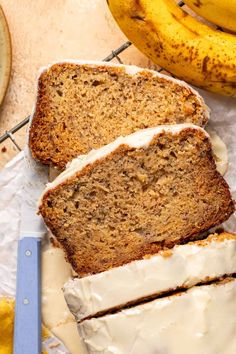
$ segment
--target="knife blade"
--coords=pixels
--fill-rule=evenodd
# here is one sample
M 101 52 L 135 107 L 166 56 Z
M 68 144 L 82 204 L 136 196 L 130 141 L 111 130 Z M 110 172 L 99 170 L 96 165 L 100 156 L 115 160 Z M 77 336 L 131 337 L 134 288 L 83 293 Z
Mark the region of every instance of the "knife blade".
M 16 303 L 14 326 L 14 354 L 37 354 L 41 353 L 41 276 L 40 272 L 41 266 L 40 262 L 41 254 L 41 240 L 47 230 L 42 219 L 37 213 L 38 204 L 38 200 L 48 181 L 48 168 L 36 162 L 31 158 L 29 150 L 25 148 L 23 177 L 24 175 L 24 184 L 21 195 L 21 214 L 20 235 L 18 245 Z

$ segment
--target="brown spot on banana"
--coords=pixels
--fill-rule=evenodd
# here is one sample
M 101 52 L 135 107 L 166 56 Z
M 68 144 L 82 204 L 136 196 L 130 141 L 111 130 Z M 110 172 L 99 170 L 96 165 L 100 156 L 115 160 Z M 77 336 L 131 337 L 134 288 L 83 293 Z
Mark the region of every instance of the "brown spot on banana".
M 203 5 L 201 1 L 202 0 L 197 0 L 192 4 L 199 8 Z
M 145 22 L 145 10 L 141 4 L 140 0 L 135 0 L 133 6 L 132 10 L 133 12 L 132 16 L 131 14 L 130 17 L 131 19 Z
M 210 57 L 209 56 L 205 56 L 202 63 L 202 73 L 206 74 L 208 71 L 207 66 L 210 59 Z
M 140 8 L 143 8 L 141 4 L 140 0 L 134 0 L 135 5 Z
M 188 15 L 188 13 L 183 10 L 182 15 L 182 17 L 187 17 Z
M 130 17 L 132 19 L 141 21 L 145 22 L 145 18 L 139 15 L 134 15 Z
M 142 5 L 140 0 L 134 0 L 134 4 L 133 5 L 135 6 L 133 6 L 136 11 L 142 13 L 144 17 L 145 13 L 145 10 L 143 6 Z

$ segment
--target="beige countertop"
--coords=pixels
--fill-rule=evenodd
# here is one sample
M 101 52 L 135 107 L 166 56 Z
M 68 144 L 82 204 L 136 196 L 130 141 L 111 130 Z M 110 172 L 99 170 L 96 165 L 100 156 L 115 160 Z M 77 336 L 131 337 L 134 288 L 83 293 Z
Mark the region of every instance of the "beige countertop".
M 13 61 L 11 80 L 5 100 L 0 110 L 0 135 L 9 129 L 31 113 L 34 104 L 36 91 L 36 81 L 39 68 L 53 61 L 67 58 L 80 59 L 102 59 L 115 49 L 124 43 L 126 39 L 114 21 L 107 7 L 106 0 L 55 0 L 51 1 L 45 0 L 1 0 L 0 2 L 8 21 L 12 39 Z M 150 66 L 150 62 L 132 46 L 119 56 L 125 64 L 134 64 L 142 66 Z M 0 145 L 0 169 L 19 151 L 9 139 Z M 20 147 L 24 148 L 25 140 L 26 127 L 14 135 Z

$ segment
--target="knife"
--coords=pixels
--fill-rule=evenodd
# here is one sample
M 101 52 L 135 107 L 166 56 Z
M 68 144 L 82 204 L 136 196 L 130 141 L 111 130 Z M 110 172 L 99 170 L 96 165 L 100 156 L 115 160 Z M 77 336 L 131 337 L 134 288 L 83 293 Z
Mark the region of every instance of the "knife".
M 16 305 L 15 309 L 14 330 L 14 354 L 41 354 L 41 271 L 41 266 L 40 262 L 41 254 L 41 240 L 46 231 L 46 228 L 42 219 L 37 213 L 37 206 L 39 198 L 48 180 L 48 168 L 36 162 L 31 158 L 28 148 L 25 151 L 23 171 L 23 181 L 24 185 L 22 189 L 21 200 L 21 214 L 20 235 L 18 243 L 17 268 Z

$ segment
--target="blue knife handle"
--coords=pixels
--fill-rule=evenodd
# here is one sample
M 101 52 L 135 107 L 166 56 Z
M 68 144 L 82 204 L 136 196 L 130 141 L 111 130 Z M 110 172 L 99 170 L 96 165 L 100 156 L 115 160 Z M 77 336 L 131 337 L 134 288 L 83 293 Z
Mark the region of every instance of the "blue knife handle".
M 14 354 L 37 354 L 41 353 L 41 275 L 41 239 L 34 237 L 30 237 L 26 236 L 19 240 L 18 247 L 17 281 L 16 300 L 14 327 Z

